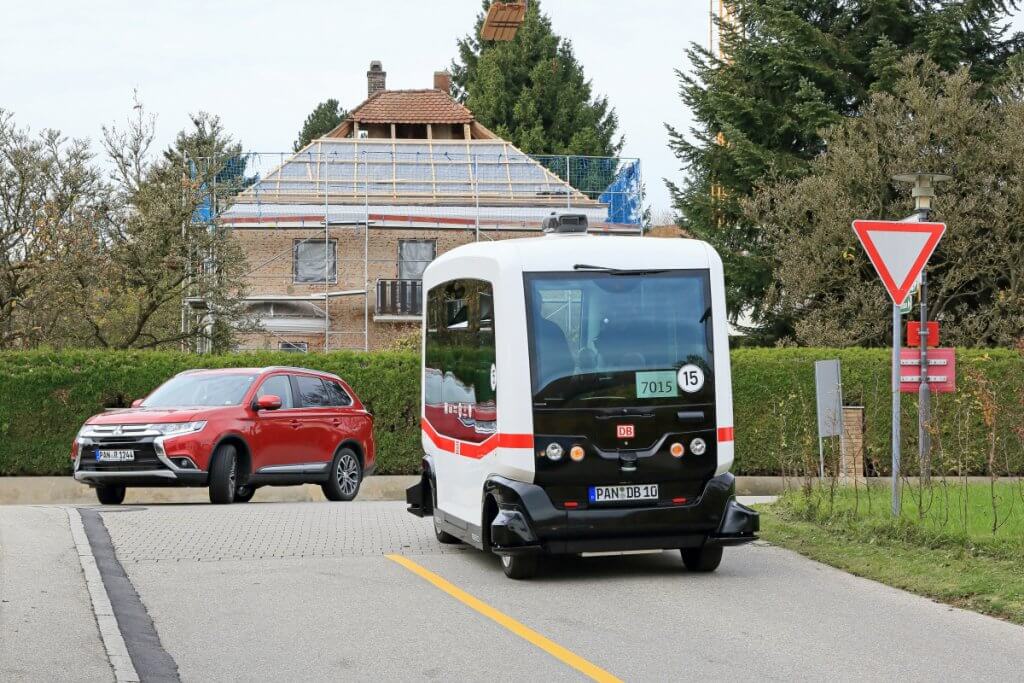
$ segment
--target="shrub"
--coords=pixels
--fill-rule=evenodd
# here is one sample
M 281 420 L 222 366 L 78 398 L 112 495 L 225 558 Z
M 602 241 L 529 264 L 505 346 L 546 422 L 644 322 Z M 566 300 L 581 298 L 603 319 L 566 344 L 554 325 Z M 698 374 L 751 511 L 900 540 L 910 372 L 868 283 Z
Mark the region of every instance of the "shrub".
M 35 351 L 0 353 L 0 475 L 54 475 L 70 473 L 68 453 L 75 433 L 86 418 L 106 407 L 126 406 L 177 372 L 194 367 L 238 367 L 297 364 L 336 373 L 348 381 L 375 416 L 379 474 L 414 473 L 418 468 L 421 454 L 419 430 L 419 358 L 413 351 L 335 352 L 324 354 L 253 353 L 207 356 L 151 351 Z M 750 475 L 802 474 L 816 469 L 817 451 L 813 361 L 821 359 L 840 358 L 845 404 L 866 406 L 865 450 L 869 467 L 879 474 L 888 473 L 890 420 L 889 351 L 884 349 L 751 349 L 735 349 L 732 354 L 737 458 L 733 472 Z M 1003 350 L 959 350 L 958 355 L 958 393 L 934 396 L 935 434 L 935 474 L 1024 474 L 1024 359 L 1019 352 Z M 916 396 L 904 395 L 904 471 L 912 474 L 916 465 Z

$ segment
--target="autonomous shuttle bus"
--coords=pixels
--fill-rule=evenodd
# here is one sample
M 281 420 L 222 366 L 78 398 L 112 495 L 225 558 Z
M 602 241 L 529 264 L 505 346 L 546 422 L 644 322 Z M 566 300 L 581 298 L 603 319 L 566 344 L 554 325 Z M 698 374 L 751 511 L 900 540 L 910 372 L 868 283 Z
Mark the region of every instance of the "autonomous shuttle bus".
M 679 548 L 687 569 L 713 572 L 721 560 L 723 546 L 754 541 L 760 524 L 757 513 L 734 500 L 732 400 L 722 263 L 710 245 L 694 240 L 588 235 L 585 215 L 561 215 L 545 219 L 545 237 L 469 244 L 440 256 L 423 273 L 425 290 L 421 426 L 424 455 L 421 481 L 406 492 L 410 513 L 433 517 L 437 539 L 443 543 L 464 542 L 499 555 L 507 576 L 524 579 L 536 572 L 539 554 L 594 554 Z

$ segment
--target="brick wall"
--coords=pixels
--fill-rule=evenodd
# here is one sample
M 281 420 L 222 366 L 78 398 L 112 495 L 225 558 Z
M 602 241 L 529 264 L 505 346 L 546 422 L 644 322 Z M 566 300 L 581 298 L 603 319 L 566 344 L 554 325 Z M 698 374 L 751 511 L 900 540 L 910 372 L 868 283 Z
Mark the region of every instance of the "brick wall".
M 337 283 L 304 284 L 294 282 L 293 248 L 296 241 L 306 239 L 323 240 L 323 229 L 300 230 L 264 228 L 235 230 L 232 235 L 241 245 L 250 269 L 247 295 L 282 295 L 299 296 L 364 288 L 364 237 L 361 228 L 331 227 L 330 238 L 337 241 Z M 419 327 L 417 322 L 374 322 L 376 280 L 398 278 L 398 240 L 435 240 L 437 255 L 475 240 L 474 229 L 430 229 L 370 228 L 366 274 L 369 284 L 369 348 L 374 349 L 386 348 Z M 362 295 L 330 298 L 329 307 L 329 349 L 362 348 L 364 341 L 364 304 Z M 308 343 L 310 350 L 323 350 L 323 334 L 277 332 L 241 335 L 240 348 L 277 349 L 281 341 Z M 525 237 L 531 234 L 523 231 L 487 232 L 487 238 L 493 240 Z M 323 301 L 313 303 L 323 309 Z

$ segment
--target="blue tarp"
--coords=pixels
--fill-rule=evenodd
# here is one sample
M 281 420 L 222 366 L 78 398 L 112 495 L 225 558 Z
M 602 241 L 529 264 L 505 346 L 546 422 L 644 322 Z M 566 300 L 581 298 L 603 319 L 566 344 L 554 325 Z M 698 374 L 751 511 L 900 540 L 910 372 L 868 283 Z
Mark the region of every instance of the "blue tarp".
M 622 166 L 615 178 L 603 193 L 597 198 L 600 202 L 608 204 L 608 222 L 612 223 L 640 225 L 642 218 L 640 176 L 639 161 L 633 161 Z

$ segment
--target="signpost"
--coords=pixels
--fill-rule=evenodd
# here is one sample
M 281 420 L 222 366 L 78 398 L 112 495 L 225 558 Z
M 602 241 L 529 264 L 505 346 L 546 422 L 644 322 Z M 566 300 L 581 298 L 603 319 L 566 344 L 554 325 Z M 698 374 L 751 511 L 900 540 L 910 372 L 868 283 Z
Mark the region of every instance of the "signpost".
M 936 348 L 928 352 L 926 372 L 929 389 L 931 393 L 951 393 L 955 391 L 955 379 L 956 371 L 955 348 Z M 900 362 L 900 392 L 920 394 L 921 375 L 919 349 L 907 348 L 902 351 Z
M 816 401 L 819 445 L 819 477 L 824 480 L 824 462 L 823 439 L 829 437 L 842 436 L 843 427 L 841 375 L 839 360 L 823 360 L 815 362 Z M 842 440 L 839 447 L 842 449 Z
M 931 200 L 934 196 L 934 181 L 949 180 L 949 176 L 920 173 L 896 176 L 894 180 L 914 183 L 912 194 L 915 199 L 916 214 L 903 221 L 854 220 L 853 229 L 870 259 L 892 300 L 893 343 L 892 374 L 892 514 L 898 517 L 900 510 L 899 482 L 900 462 L 900 443 L 901 345 L 901 305 L 906 302 L 916 280 L 920 277 L 920 325 L 927 330 L 927 283 L 924 268 L 945 231 L 945 224 L 928 222 L 931 211 Z M 919 357 L 919 437 L 922 481 L 929 479 L 929 435 L 927 430 L 930 392 L 928 377 L 927 334 L 920 340 Z
M 907 342 L 909 346 L 920 346 L 921 337 L 921 322 L 910 321 L 907 325 Z M 937 347 L 939 340 L 939 329 L 938 322 L 934 321 L 929 321 L 925 330 L 926 342 L 928 347 Z

